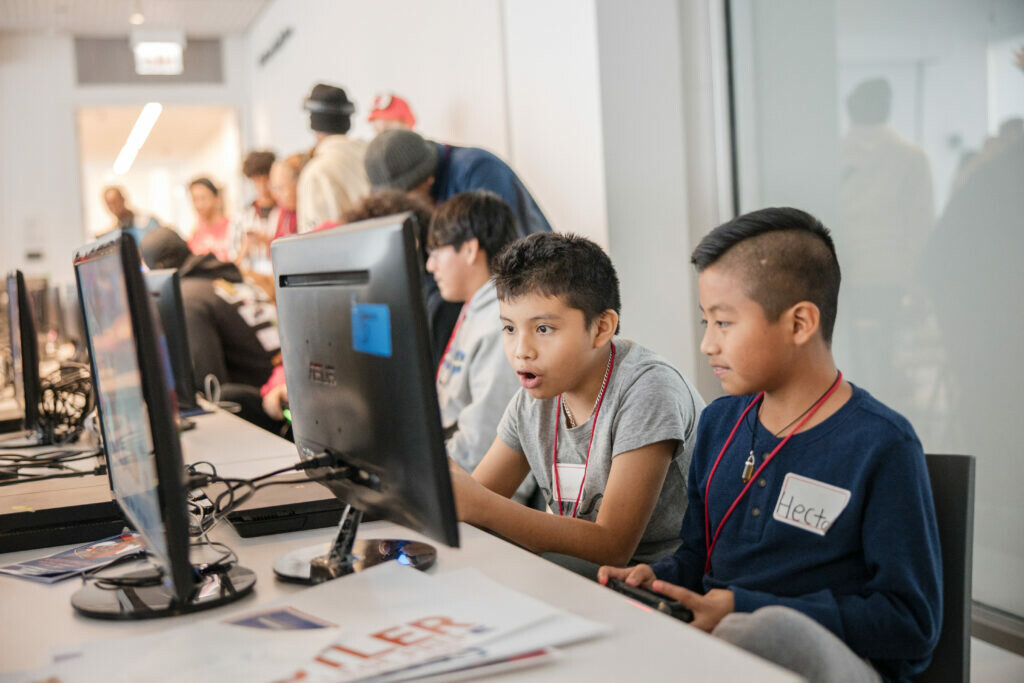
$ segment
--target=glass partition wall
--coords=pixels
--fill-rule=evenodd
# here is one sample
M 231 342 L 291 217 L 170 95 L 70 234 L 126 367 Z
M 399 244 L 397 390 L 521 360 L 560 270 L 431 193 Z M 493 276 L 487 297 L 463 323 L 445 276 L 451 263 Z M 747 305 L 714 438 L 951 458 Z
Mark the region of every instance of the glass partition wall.
M 819 216 L 834 232 L 843 272 L 843 285 L 833 350 L 846 376 L 910 418 L 928 453 L 965 453 L 977 456 L 973 597 L 1015 619 L 1024 618 L 1024 455 L 1021 450 L 1021 396 L 1024 391 L 1024 11 L 1024 2 L 1005 0 L 901 0 L 733 0 L 727 4 L 732 82 L 737 207 L 740 213 L 768 206 L 793 205 Z

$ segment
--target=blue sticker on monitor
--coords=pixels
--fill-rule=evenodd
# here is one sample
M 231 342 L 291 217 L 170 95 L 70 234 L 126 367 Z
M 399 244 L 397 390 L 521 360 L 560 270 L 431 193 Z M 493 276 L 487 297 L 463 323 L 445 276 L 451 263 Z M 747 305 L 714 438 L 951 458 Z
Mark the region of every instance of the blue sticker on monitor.
M 392 342 L 389 306 L 382 304 L 353 304 L 351 309 L 352 325 L 353 347 L 356 351 L 384 357 L 392 357 Z

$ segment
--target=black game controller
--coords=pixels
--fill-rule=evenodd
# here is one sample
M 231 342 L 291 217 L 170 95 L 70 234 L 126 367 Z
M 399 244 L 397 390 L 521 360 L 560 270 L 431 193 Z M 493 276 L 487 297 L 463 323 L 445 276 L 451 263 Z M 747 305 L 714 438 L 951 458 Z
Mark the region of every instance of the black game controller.
M 607 587 L 651 608 L 685 622 L 692 622 L 694 617 L 692 611 L 680 602 L 647 589 L 630 585 L 619 579 L 610 578 L 607 583 Z

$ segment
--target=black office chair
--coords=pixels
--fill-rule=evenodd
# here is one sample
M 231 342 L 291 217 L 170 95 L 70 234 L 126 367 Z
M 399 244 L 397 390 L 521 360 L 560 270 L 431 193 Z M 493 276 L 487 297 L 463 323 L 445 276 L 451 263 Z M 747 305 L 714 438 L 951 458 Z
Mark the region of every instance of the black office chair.
M 930 665 L 917 679 L 922 682 L 929 683 L 963 682 L 970 680 L 970 650 L 971 628 L 973 536 L 975 476 L 975 457 L 966 455 L 947 455 L 927 454 L 926 458 L 935 505 L 943 566 L 943 623 L 940 637 Z

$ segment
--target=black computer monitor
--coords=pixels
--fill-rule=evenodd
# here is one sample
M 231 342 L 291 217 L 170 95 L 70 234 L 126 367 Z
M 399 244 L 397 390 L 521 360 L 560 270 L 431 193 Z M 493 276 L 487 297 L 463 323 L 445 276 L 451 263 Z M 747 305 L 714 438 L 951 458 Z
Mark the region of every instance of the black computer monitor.
M 329 455 L 338 463 L 333 480 L 324 483 L 353 510 L 383 517 L 451 546 L 458 546 L 459 536 L 433 374 L 413 220 L 402 214 L 276 240 L 272 246 L 278 318 L 293 431 L 300 458 Z M 274 566 L 279 577 L 297 581 L 333 578 L 308 569 L 311 557 L 326 558 L 320 552 L 306 558 L 300 551 Z M 415 565 L 433 560 L 429 553 L 419 559 L 409 546 L 389 545 L 397 560 Z M 387 542 L 362 543 L 354 554 L 362 566 L 373 563 L 369 556 L 380 551 Z M 324 468 L 309 470 L 311 477 L 325 476 Z
M 225 571 L 200 573 L 190 560 L 189 526 L 184 485 L 184 468 L 175 423 L 175 397 L 169 388 L 166 355 L 161 352 L 151 301 L 143 280 L 138 251 L 130 235 L 118 233 L 80 249 L 75 256 L 75 271 L 87 335 L 105 453 L 113 494 L 128 520 L 146 541 L 151 564 L 126 580 L 86 583 L 71 599 L 75 609 L 88 616 L 111 619 L 144 618 L 189 612 L 230 602 L 251 590 L 255 578 L 251 571 L 235 566 Z
M 40 445 L 47 441 L 41 427 L 39 406 L 41 395 L 41 386 L 39 372 L 39 362 L 38 341 L 32 307 L 25 279 L 22 272 L 18 269 L 7 276 L 6 287 L 8 298 L 8 314 L 15 398 L 22 415 L 22 429 L 34 433 Z
M 57 294 L 59 314 L 59 325 L 58 332 L 59 342 L 63 344 L 70 344 L 73 349 L 70 360 L 88 364 L 87 341 L 85 335 L 85 326 L 82 314 L 82 309 L 78 300 L 77 285 L 72 283 L 60 287 Z
M 182 415 L 190 415 L 203 412 L 197 403 L 194 369 L 189 345 L 178 271 L 174 269 L 159 269 L 145 273 L 146 286 L 155 303 L 167 345 L 179 410 Z

